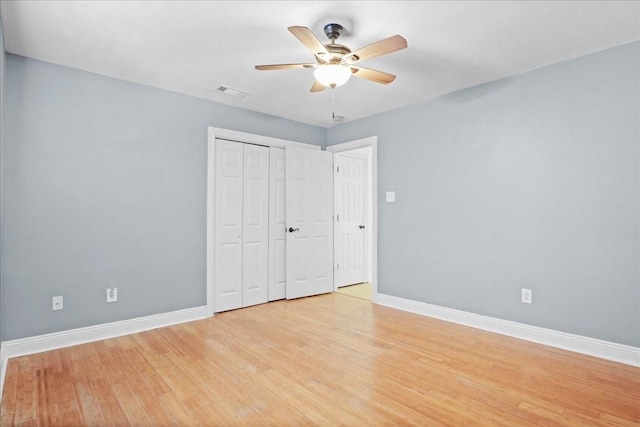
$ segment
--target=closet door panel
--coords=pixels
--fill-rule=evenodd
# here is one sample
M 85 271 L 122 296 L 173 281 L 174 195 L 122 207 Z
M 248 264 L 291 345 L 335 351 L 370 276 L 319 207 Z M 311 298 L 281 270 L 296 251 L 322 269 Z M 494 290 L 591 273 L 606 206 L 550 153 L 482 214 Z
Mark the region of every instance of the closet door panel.
M 216 312 L 234 309 L 242 306 L 243 258 L 242 238 L 243 230 L 243 179 L 244 151 L 243 144 L 229 141 L 217 140 L 216 145 L 215 188 L 215 204 L 214 253 L 215 307 Z
M 269 222 L 269 147 L 244 144 L 243 193 L 243 238 L 242 242 L 243 256 L 242 260 L 243 284 L 242 307 L 268 302 Z
M 285 245 L 285 231 L 286 227 L 285 218 L 285 150 L 281 148 L 270 147 L 270 164 L 269 203 L 269 301 L 272 301 L 285 298 L 285 286 L 286 282 L 285 267 L 285 260 L 286 256 Z
M 294 148 L 287 148 L 285 152 L 286 162 L 286 214 L 287 230 L 291 230 L 286 233 L 286 298 L 289 299 L 332 292 L 333 286 L 333 153 L 324 151 Z

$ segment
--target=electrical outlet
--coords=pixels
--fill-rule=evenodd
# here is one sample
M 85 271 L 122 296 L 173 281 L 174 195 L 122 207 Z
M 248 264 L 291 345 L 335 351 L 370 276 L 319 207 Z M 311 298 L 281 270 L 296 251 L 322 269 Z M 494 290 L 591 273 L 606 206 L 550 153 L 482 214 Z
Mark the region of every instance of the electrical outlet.
M 116 287 L 110 286 L 112 287 L 107 288 L 107 296 L 106 301 L 109 302 L 117 302 L 118 298 L 117 291 L 117 287 Z
M 530 289 L 525 289 L 523 288 L 521 292 L 521 302 L 527 304 L 532 304 L 532 290 Z
M 61 310 L 64 308 L 63 305 L 63 296 L 56 296 L 52 297 L 52 310 L 55 311 Z

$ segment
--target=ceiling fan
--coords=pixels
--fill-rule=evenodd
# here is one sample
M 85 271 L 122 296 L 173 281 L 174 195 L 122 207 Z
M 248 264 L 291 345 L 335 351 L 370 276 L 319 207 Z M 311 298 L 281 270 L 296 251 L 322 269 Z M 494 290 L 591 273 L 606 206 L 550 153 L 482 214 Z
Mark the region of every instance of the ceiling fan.
M 308 48 L 312 51 L 315 57 L 316 63 L 278 64 L 254 66 L 258 70 L 307 69 L 314 69 L 314 76 L 316 80 L 311 88 L 310 92 L 319 92 L 328 87 L 333 88 L 340 86 L 347 82 L 351 75 L 381 84 L 389 84 L 397 77 L 393 74 L 354 65 L 361 61 L 397 51 L 407 47 L 407 42 L 400 34 L 379 41 L 354 51 L 343 45 L 335 43 L 345 28 L 339 24 L 331 23 L 324 26 L 324 33 L 330 39 L 330 43 L 324 45 L 309 28 L 301 26 L 292 26 L 287 29 Z

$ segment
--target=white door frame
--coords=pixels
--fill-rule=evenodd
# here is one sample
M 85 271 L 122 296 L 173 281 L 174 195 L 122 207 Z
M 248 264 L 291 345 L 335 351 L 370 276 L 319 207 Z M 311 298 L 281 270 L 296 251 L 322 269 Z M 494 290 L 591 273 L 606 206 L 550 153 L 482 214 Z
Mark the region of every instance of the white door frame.
M 207 316 L 213 316 L 215 311 L 214 298 L 215 293 L 214 284 L 214 241 L 214 233 L 215 223 L 214 219 L 215 207 L 215 145 L 216 139 L 224 139 L 239 142 L 279 148 L 296 147 L 311 149 L 320 150 L 320 146 L 276 138 L 213 127 L 208 127 L 208 141 L 207 146 L 208 150 L 207 171 L 207 210 L 206 214 L 207 228 L 206 269 L 206 294 Z
M 372 284 L 373 292 L 373 301 L 377 300 L 378 286 L 378 248 L 377 244 L 378 238 L 378 173 L 377 150 L 377 135 L 365 138 L 356 140 L 333 145 L 326 147 L 326 150 L 335 153 L 366 147 L 372 147 L 372 163 L 370 172 L 372 175 L 372 184 L 371 195 L 373 199 L 372 222 L 373 227 L 372 234 L 372 264 L 373 280 Z M 334 291 L 337 290 L 334 281 Z

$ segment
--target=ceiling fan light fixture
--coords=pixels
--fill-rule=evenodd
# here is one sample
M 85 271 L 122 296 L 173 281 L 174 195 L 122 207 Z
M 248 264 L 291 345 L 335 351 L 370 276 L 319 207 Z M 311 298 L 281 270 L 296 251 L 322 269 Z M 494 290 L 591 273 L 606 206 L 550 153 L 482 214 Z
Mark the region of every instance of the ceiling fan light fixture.
M 317 68 L 314 72 L 314 76 L 317 81 L 324 86 L 331 88 L 335 88 L 344 84 L 348 81 L 352 73 L 350 69 L 341 65 L 335 64 L 329 64 L 327 65 L 323 65 Z

